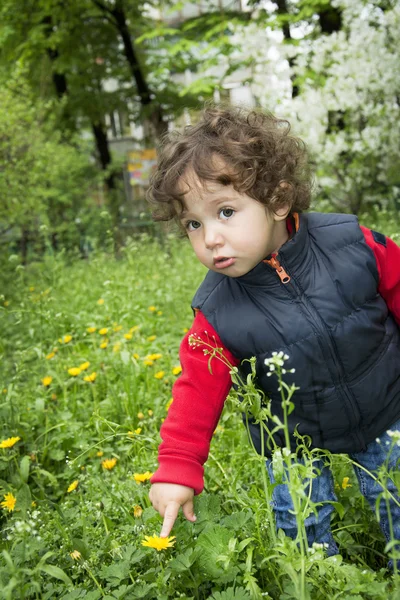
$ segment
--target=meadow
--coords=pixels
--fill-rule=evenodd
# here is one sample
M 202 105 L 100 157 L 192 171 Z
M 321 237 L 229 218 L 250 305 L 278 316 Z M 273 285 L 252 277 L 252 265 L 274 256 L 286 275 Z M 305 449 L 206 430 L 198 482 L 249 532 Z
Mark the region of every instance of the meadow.
M 167 236 L 161 244 L 145 235 L 130 241 L 119 253 L 94 251 L 86 260 L 50 253 L 25 267 L 12 254 L 4 264 L 0 302 L 0 517 L 2 529 L 0 563 L 0 598 L 5 600 L 61 598 L 67 600 L 127 599 L 244 600 L 270 598 L 275 600 L 400 599 L 400 578 L 386 569 L 389 551 L 374 516 L 360 494 L 349 459 L 345 456 L 330 456 L 338 499 L 331 527 L 342 554 L 327 559 L 321 547 L 304 548 L 275 530 L 268 498 L 272 489 L 262 474 L 263 464 L 249 445 L 237 398 L 232 393 L 214 435 L 206 471 L 206 490 L 195 499 L 196 524 L 189 523 L 180 515 L 168 545 L 157 541 L 162 521 L 148 500 L 149 478 L 156 468 L 160 426 L 171 402 L 171 386 L 180 373 L 178 346 L 192 319 L 190 301 L 205 272 L 186 243 Z M 364 223 L 387 233 L 399 242 L 398 230 L 389 215 L 382 213 Z M 257 393 L 249 386 L 248 399 Z

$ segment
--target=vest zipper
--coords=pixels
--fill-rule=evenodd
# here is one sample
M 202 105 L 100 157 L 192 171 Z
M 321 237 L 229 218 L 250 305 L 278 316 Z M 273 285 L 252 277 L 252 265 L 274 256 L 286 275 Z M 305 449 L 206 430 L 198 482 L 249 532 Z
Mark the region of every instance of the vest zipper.
M 336 381 L 342 391 L 347 399 L 352 411 L 355 423 L 357 419 L 357 411 L 352 398 L 347 388 L 344 378 L 343 370 L 338 356 L 337 355 L 331 335 L 317 311 L 312 307 L 310 308 L 309 303 L 304 300 L 304 293 L 301 287 L 294 278 L 290 276 L 282 264 L 282 260 L 278 260 L 277 255 L 273 255 L 271 259 L 265 261 L 276 270 L 278 276 L 283 284 L 292 283 L 287 289 L 292 289 L 294 293 L 311 317 L 311 326 L 318 331 L 322 331 L 324 337 L 333 360 L 339 374 L 339 379 L 333 378 L 336 386 Z M 356 432 L 355 434 L 362 447 L 362 451 L 366 449 L 366 445 L 363 439 Z M 320 326 L 316 326 L 313 321 L 319 322 Z
M 291 278 L 284 268 L 282 266 L 276 256 L 272 255 L 272 258 L 264 261 L 271 265 L 276 271 L 276 272 L 280 279 L 283 284 L 286 284 L 290 282 Z

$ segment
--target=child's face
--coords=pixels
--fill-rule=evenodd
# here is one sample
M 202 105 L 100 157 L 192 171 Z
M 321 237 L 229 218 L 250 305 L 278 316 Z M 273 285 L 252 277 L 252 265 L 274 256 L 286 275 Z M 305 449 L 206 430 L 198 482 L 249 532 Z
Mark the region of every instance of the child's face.
M 278 250 L 288 239 L 285 219 L 288 212 L 287 206 L 275 213 L 268 211 L 265 206 L 243 193 L 237 192 L 231 185 L 227 186 L 214 182 L 201 183 L 192 172 L 184 178 L 191 188 L 185 195 L 184 200 L 185 209 L 181 215 L 181 222 L 186 231 L 197 258 L 210 270 L 224 274 L 230 277 L 238 277 L 244 275 L 270 254 Z

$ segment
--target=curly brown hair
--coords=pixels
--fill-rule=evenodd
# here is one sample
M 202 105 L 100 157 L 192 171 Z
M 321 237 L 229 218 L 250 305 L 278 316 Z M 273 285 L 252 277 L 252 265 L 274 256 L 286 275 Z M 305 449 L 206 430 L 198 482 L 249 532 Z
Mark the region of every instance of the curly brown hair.
M 263 204 L 273 211 L 286 204 L 291 207 L 291 212 L 300 212 L 310 207 L 312 181 L 306 146 L 302 140 L 290 134 L 290 123 L 286 120 L 277 118 L 270 113 L 236 107 L 225 107 L 209 105 L 202 112 L 197 124 L 186 127 L 182 133 L 175 131 L 166 135 L 160 148 L 157 167 L 151 179 L 147 197 L 153 208 L 153 218 L 157 221 L 179 220 L 179 216 L 184 207 L 184 195 L 190 188 L 183 191 L 180 185 L 183 176 L 192 170 L 201 182 L 212 181 L 226 186 L 231 185 L 240 193 L 244 193 Z

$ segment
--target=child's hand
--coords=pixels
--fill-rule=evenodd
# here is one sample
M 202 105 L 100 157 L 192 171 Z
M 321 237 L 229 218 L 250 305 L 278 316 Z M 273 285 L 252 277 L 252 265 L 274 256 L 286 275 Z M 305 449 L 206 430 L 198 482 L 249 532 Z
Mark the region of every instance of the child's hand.
M 169 536 L 181 506 L 186 519 L 192 522 L 196 521 L 196 516 L 194 515 L 193 502 L 194 490 L 189 487 L 177 484 L 163 483 L 156 483 L 151 486 L 149 495 L 152 505 L 164 519 L 160 537 L 165 537 Z

